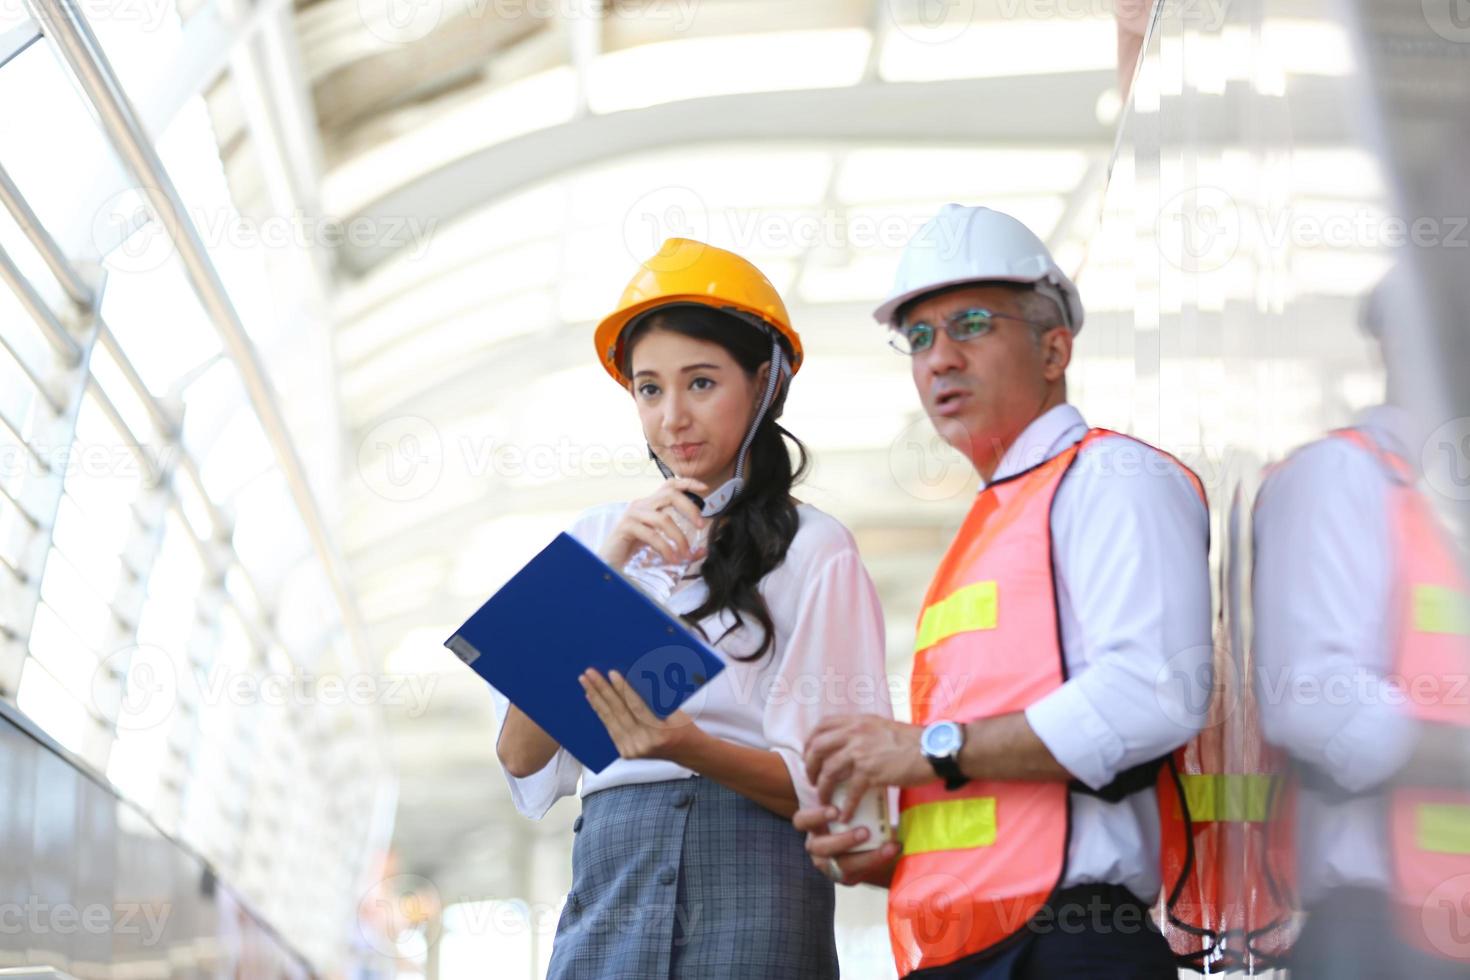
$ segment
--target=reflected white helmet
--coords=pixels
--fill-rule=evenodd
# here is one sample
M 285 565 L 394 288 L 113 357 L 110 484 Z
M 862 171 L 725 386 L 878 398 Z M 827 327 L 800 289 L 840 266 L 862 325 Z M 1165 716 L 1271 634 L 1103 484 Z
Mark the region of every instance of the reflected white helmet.
M 1061 270 L 1042 241 L 1022 223 L 1006 214 L 982 207 L 968 207 L 951 203 L 944 206 L 906 245 L 890 296 L 873 312 L 878 323 L 891 326 L 901 305 L 933 291 L 969 283 L 1000 282 L 1034 283 L 1040 293 L 1054 300 L 1062 311 L 1065 323 L 1075 335 L 1081 329 L 1084 313 L 1079 292 L 1068 276 Z

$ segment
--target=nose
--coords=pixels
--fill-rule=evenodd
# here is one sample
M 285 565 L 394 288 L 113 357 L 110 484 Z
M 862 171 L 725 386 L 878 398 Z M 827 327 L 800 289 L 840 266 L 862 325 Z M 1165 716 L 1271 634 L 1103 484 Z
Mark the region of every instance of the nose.
M 917 355 L 921 360 L 921 367 L 927 376 L 926 380 L 964 368 L 966 362 L 957 342 L 950 338 L 944 330 L 938 330 L 931 348 Z
M 675 390 L 667 393 L 663 401 L 662 423 L 665 431 L 675 436 L 689 424 L 690 416 L 686 392 Z

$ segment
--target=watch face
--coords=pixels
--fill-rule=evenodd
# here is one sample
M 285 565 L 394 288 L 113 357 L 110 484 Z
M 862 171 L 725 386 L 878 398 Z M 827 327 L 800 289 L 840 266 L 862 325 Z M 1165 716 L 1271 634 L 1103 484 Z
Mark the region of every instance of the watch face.
M 958 724 L 948 721 L 936 723 L 925 730 L 921 739 L 921 748 L 926 756 L 944 757 L 952 755 L 960 748 L 961 734 Z

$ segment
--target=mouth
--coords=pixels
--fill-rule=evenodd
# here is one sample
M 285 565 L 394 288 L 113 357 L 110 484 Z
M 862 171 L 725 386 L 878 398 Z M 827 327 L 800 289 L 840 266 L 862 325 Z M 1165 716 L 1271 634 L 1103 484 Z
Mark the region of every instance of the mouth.
M 941 393 L 934 399 L 935 414 L 942 416 L 951 416 L 962 410 L 964 404 L 970 396 L 968 392 L 962 390 L 952 389 Z
M 677 457 L 681 459 L 689 459 L 698 453 L 702 447 L 704 443 L 686 443 L 673 445 L 669 447 L 672 453 Z

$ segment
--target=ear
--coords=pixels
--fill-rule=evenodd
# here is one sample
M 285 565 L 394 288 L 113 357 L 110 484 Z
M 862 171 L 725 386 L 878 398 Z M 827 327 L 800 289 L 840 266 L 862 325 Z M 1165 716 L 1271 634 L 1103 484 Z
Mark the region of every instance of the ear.
M 1071 358 L 1074 336 L 1069 327 L 1057 326 L 1043 334 L 1040 344 L 1044 378 L 1049 382 L 1055 382 L 1063 378 Z
M 757 370 L 755 377 L 756 403 L 758 404 L 761 396 L 764 392 L 769 380 L 770 370 L 771 366 L 768 361 Z

